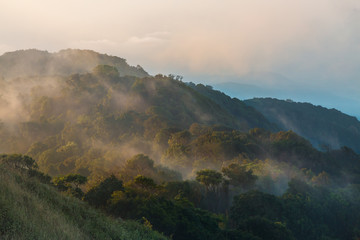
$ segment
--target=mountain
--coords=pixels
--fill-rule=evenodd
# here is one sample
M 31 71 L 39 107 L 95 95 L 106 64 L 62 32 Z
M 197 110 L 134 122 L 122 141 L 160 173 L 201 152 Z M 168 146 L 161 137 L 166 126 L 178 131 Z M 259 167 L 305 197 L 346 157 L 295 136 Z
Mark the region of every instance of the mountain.
M 243 101 L 248 105 L 253 107 L 263 114 L 267 119 L 277 125 L 283 130 L 292 130 L 311 141 L 316 147 L 326 147 L 336 149 L 343 146 L 347 146 L 353 149 L 357 152 L 360 152 L 360 123 L 356 118 L 343 113 L 335 109 L 329 109 L 319 106 L 315 106 L 309 103 L 294 102 L 290 100 L 281 100 L 270 98 L 256 98 Z
M 159 162 L 172 134 L 190 128 L 193 124 L 206 125 L 217 125 L 218 129 L 231 129 L 245 131 L 258 127 L 273 130 L 274 126 L 267 121 L 262 115 L 253 108 L 245 105 L 236 99 L 232 99 L 216 91 L 208 90 L 203 94 L 184 83 L 171 77 L 161 75 L 139 78 L 132 76 L 120 76 L 118 69 L 114 66 L 100 65 L 88 73 L 59 77 L 19 77 L 10 81 L 2 80 L 0 103 L 2 107 L 0 114 L 2 125 L 0 125 L 0 135 L 3 140 L 0 144 L 0 151 L 4 153 L 9 152 L 27 153 L 38 161 L 41 170 L 52 175 L 64 174 L 75 171 L 88 176 L 100 169 L 110 171 L 115 166 L 121 166 L 125 160 L 136 154 L 145 153 Z M 206 162 L 197 168 L 207 166 Z
M 134 73 L 124 74 L 116 62 L 122 59 L 90 67 L 87 56 L 69 66 L 69 61 L 58 61 L 53 71 L 54 54 L 34 50 L 14 52 L 17 60 L 1 67 L 5 75 L 0 80 L 0 153 L 21 153 L 0 155 L 0 238 L 9 239 L 97 239 L 164 239 L 161 235 L 149 230 L 154 229 L 174 240 L 191 239 L 279 239 L 283 240 L 330 239 L 355 239 L 359 237 L 360 181 L 360 155 L 348 147 L 333 149 L 326 144 L 321 152 L 297 132 L 314 129 L 322 129 L 315 138 L 328 132 L 351 137 L 348 126 L 356 133 L 358 124 L 356 120 L 337 111 L 289 101 L 273 104 L 277 110 L 299 127 L 288 131 L 277 118 L 271 119 L 261 112 L 271 108 L 271 104 L 259 110 L 249 105 L 251 101 L 262 103 L 263 99 L 255 99 L 245 102 L 215 90 L 210 86 L 182 82 L 181 77 L 160 75 L 140 77 Z M 47 57 L 37 63 L 31 51 Z M 88 51 L 70 50 L 76 54 L 87 55 Z M 142 226 L 125 220 L 134 220 L 144 224 Z M 104 56 L 90 51 L 90 56 Z
M 91 71 L 95 66 L 103 64 L 114 66 L 118 69 L 120 76 L 124 76 L 128 75 L 140 77 L 150 76 L 140 66 L 134 67 L 127 64 L 125 59 L 104 54 L 100 54 L 91 50 L 66 49 L 55 53 L 51 53 L 34 49 L 29 50 L 20 50 L 3 54 L 0 58 L 0 77 L 7 78 L 11 78 L 29 76 L 65 75 L 68 75 L 76 73 L 85 73 Z

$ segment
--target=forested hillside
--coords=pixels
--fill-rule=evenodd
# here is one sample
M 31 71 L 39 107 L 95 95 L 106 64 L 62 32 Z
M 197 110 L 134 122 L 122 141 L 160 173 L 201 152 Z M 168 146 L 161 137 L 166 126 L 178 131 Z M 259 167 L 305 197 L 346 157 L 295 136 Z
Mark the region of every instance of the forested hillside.
M 148 230 L 153 229 L 172 239 L 253 239 L 299 239 L 350 239 L 359 237 L 360 221 L 359 211 L 360 156 L 349 147 L 334 148 L 328 147 L 320 151 L 296 129 L 292 131 L 277 131 L 285 128 L 238 99 L 233 99 L 207 86 L 181 82 L 181 77 L 170 75 L 143 76 L 130 73 L 112 62 L 93 66 L 90 71 L 85 68 L 54 72 L 49 72 L 47 58 L 42 58 L 42 64 L 35 64 L 37 57 L 29 56 L 35 66 L 24 75 L 9 71 L 0 81 L 0 135 L 1 139 L 0 146 L 0 175 L 8 184 L 0 185 L 7 194 L 1 198 L 0 219 L 3 223 L 10 219 L 10 224 L 0 230 L 0 238 L 26 238 L 19 231 L 20 227 L 26 229 L 25 233 L 34 238 L 43 231 L 45 236 L 58 236 L 58 231 L 47 232 L 37 226 L 42 224 L 39 218 L 34 226 L 24 220 L 24 212 L 29 212 L 33 219 L 37 214 L 26 208 L 38 209 L 39 202 L 44 203 L 52 219 L 43 229 L 51 228 L 60 221 L 64 222 L 63 228 L 70 229 L 69 235 L 85 239 L 95 233 L 109 239 L 123 239 L 116 234 L 127 234 L 126 228 L 133 226 L 145 238 L 163 238 Z M 341 121 L 330 124 L 332 117 L 343 117 L 344 133 L 353 119 L 340 114 L 328 115 L 332 110 L 317 113 L 318 108 L 312 108 L 313 122 L 320 121 L 318 129 L 332 128 Z M 82 63 L 88 54 L 102 58 L 108 58 L 95 52 L 71 50 L 81 67 L 94 62 Z M 96 212 L 93 207 L 116 219 L 136 220 L 146 227 L 144 229 L 133 223 L 114 222 Z M 24 57 L 23 62 L 15 62 L 14 66 L 26 65 L 26 57 L 32 51 L 20 51 L 13 54 Z M 21 195 L 18 205 L 26 205 L 22 210 L 15 211 L 14 191 Z M 69 216 L 61 212 L 66 208 L 78 209 L 80 216 Z M 94 214 L 94 222 L 86 222 L 87 214 Z M 37 54 L 51 56 L 47 53 L 34 50 Z M 297 112 L 297 103 L 290 103 Z M 126 62 L 118 58 L 110 58 L 115 61 Z
M 335 109 L 329 109 L 319 106 L 315 106 L 309 103 L 299 103 L 288 100 L 287 101 L 268 98 L 256 98 L 254 99 L 246 100 L 244 101 L 247 105 L 255 108 L 260 112 L 271 122 L 277 125 L 283 130 L 292 130 L 311 141 L 315 146 L 324 150 L 329 149 L 337 149 L 344 146 L 350 147 L 359 153 L 360 151 L 360 122 L 354 117 L 345 114 Z
M 26 77 L 9 80 L 5 79 L 0 83 L 3 85 L 1 102 L 4 107 L 0 115 L 3 122 L 0 133 L 3 140 L 0 145 L 1 152 L 15 152 L 26 153 L 35 158 L 43 171 L 52 175 L 63 174 L 74 171 L 87 175 L 121 166 L 125 160 L 136 154 L 142 153 L 146 154 L 160 162 L 168 145 L 168 141 L 173 134 L 189 128 L 194 124 L 211 125 L 218 125 L 218 129 L 234 129 L 246 131 L 259 125 L 272 127 L 261 115 L 250 107 L 240 108 L 235 113 L 189 87 L 182 82 L 171 77 L 160 75 L 153 77 L 138 78 L 131 76 L 121 77 L 117 68 L 107 65 L 99 65 L 90 73 L 51 77 Z M 197 169 L 214 166 L 209 160 L 196 163 Z M 162 162 L 168 166 L 173 166 L 171 162 Z M 191 165 L 188 172 L 192 171 Z M 235 101 L 233 108 L 237 106 Z
M 254 108 L 250 107 L 243 102 L 236 98 L 232 98 L 221 92 L 213 89 L 210 85 L 205 86 L 202 84 L 198 84 L 196 85 L 192 83 L 187 84 L 196 91 L 205 96 L 211 99 L 232 114 L 235 118 L 245 118 L 247 121 L 250 127 L 254 128 L 255 127 L 275 131 L 280 129 L 274 124 L 272 124 L 259 112 L 254 110 Z

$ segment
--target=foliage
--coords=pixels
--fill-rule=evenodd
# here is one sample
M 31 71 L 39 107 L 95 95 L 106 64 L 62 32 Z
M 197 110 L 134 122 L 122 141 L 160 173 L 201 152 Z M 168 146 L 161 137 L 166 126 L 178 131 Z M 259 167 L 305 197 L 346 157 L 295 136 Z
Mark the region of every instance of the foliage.
M 298 179 L 294 179 L 289 182 L 289 188 L 283 195 L 278 197 L 256 191 L 241 194 L 235 198 L 230 211 L 230 224 L 236 229 L 240 231 L 247 231 L 256 236 L 266 239 L 297 239 L 301 240 L 310 239 L 355 239 L 358 235 L 356 230 L 359 226 L 359 213 L 360 206 L 358 202 L 360 195 L 359 189 L 353 186 L 341 189 L 330 189 L 316 186 L 312 186 Z
M 239 186 L 244 189 L 249 189 L 253 187 L 258 177 L 254 175 L 253 174 L 252 170 L 247 170 L 246 167 L 235 163 L 231 163 L 229 166 L 225 167 L 222 168 L 222 172 L 228 179 L 229 177 L 229 183 L 235 186 Z
M 27 155 L 15 154 L 7 155 L 9 154 L 3 154 L 1 155 L 0 156 L 0 162 L 5 164 L 15 169 L 22 169 L 29 170 L 33 170 L 38 168 L 38 166 L 35 161 L 35 160 L 28 156 Z
M 151 228 L 162 232 L 173 239 L 351 239 L 359 237 L 359 211 L 360 156 L 350 148 L 344 147 L 334 150 L 325 146 L 321 152 L 310 144 L 322 140 L 317 134 L 327 135 L 337 133 L 341 140 L 351 130 L 354 135 L 347 135 L 356 148 L 357 122 L 333 111 L 315 108 L 307 112 L 308 105 L 289 103 L 285 119 L 293 118 L 295 125 L 302 127 L 291 131 L 270 132 L 279 129 L 261 114 L 238 99 L 233 99 L 207 86 L 181 82 L 181 77 L 160 75 L 150 76 L 139 67 L 129 67 L 124 60 L 106 56 L 99 57 L 95 52 L 69 50 L 60 54 L 68 54 L 100 64 L 89 73 L 89 68 L 74 63 L 74 68 L 66 64 L 53 66 L 57 73 L 73 75 L 52 77 L 38 76 L 1 81 L 0 95 L 14 91 L 20 100 L 12 116 L 26 109 L 26 118 L 9 121 L 5 115 L 0 124 L 0 151 L 20 152 L 28 155 L 0 155 L 1 166 L 17 172 L 11 180 L 11 187 L 20 191 L 16 184 L 20 184 L 22 190 L 34 191 L 40 186 L 53 191 L 52 187 L 37 182 L 50 183 L 50 178 L 47 174 L 54 176 L 53 184 L 60 190 L 84 199 L 86 203 L 77 201 L 74 205 L 70 196 L 52 197 L 49 204 L 33 200 L 47 196 L 46 192 L 40 191 L 34 198 L 27 193 L 19 198 L 20 206 L 28 204 L 40 212 L 53 208 L 55 218 L 49 217 L 53 228 L 59 217 L 64 225 L 60 230 L 73 229 L 73 238 L 137 239 Z M 5 238 L 22 238 L 15 232 L 24 227 L 27 238 L 33 238 L 42 232 L 23 223 L 29 208 L 13 214 L 14 205 L 0 205 L 0 228 Z M 130 219 L 143 223 L 144 229 L 135 223 L 122 222 L 122 226 L 133 227 L 137 233 L 136 237 L 118 237 L 117 233 L 124 232 L 123 228 L 88 214 L 81 208 L 91 209 L 87 203 L 117 218 Z M 41 59 L 47 59 L 51 54 L 35 51 L 26 53 L 34 54 Z M 300 136 L 313 130 L 315 138 L 307 140 Z M 316 111 L 323 112 L 327 119 L 319 122 L 320 116 L 315 117 Z M 57 239 L 59 235 L 56 229 L 48 236 Z M 1 97 L 1 106 L 7 107 L 8 101 Z M 336 130 L 327 128 L 326 124 L 337 129 L 346 128 L 340 133 Z M 36 73 L 46 74 L 45 70 L 33 69 Z M 36 226 L 41 221 L 32 218 Z M 59 71 L 59 66 L 64 66 L 64 71 Z M 86 222 L 85 217 L 95 221 Z M 63 239 L 71 235 L 65 233 Z
M 110 199 L 113 192 L 115 191 L 119 191 L 123 190 L 123 185 L 122 181 L 117 179 L 114 175 L 111 175 L 111 176 L 105 179 L 96 186 L 92 188 L 85 194 L 84 199 L 86 201 L 91 205 L 95 206 L 96 207 L 105 207 L 107 203 Z
M 160 197 L 142 198 L 136 198 L 134 199 L 125 197 L 114 202 L 110 207 L 110 212 L 116 216 L 133 218 L 138 219 L 145 217 L 157 231 L 163 232 L 166 236 L 171 236 L 175 239 L 217 239 L 216 237 L 220 230 L 217 225 L 218 219 L 212 216 L 210 213 L 193 207 L 185 200 L 180 199 L 171 201 Z
M 54 187 L 48 184 L 44 184 L 40 182 L 35 178 L 28 176 L 19 170 L 9 168 L 9 167 L 0 163 L 0 238 L 5 239 L 116 239 L 166 239 L 165 237 L 135 222 L 120 221 L 110 218 L 90 207 L 85 203 L 77 199 L 59 194 Z
M 53 184 L 61 191 L 66 191 L 73 196 L 78 198 L 82 198 L 84 194 L 83 195 L 83 191 L 79 188 L 79 186 L 84 184 L 87 182 L 87 178 L 84 176 L 77 174 L 68 174 L 68 175 L 56 177 L 53 180 Z
M 201 183 L 205 185 L 206 189 L 210 191 L 215 191 L 218 185 L 223 181 L 223 177 L 222 174 L 214 170 L 206 169 L 204 169 L 197 172 L 196 173 L 196 180 Z
M 231 224 L 236 227 L 238 227 L 244 219 L 252 217 L 260 216 L 273 221 L 282 221 L 283 205 L 279 199 L 273 195 L 264 193 L 257 191 L 252 191 L 239 195 L 235 197 L 231 208 L 230 213 Z
M 247 220 L 243 221 L 239 227 L 239 229 L 245 231 L 249 232 L 255 236 L 257 236 L 261 238 L 261 239 L 282 240 L 293 240 L 295 239 L 292 234 L 291 231 L 288 230 L 285 225 L 279 222 L 273 222 L 265 218 L 258 217 L 254 217 L 252 218 L 248 218 Z

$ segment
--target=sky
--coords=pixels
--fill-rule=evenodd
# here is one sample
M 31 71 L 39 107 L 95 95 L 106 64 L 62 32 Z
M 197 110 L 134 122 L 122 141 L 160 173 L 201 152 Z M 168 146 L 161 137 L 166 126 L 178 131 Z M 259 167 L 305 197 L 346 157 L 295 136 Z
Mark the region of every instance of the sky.
M 124 58 L 132 65 L 139 64 L 150 73 L 176 74 L 184 76 L 184 81 L 212 83 L 232 81 L 270 88 L 282 86 L 289 88 L 320 89 L 332 95 L 348 99 L 347 105 L 351 105 L 355 111 L 360 101 L 360 2 L 356 0 L 222 0 L 105 0 L 101 1 L 91 0 L 11 0 L 0 0 L 0 53 L 21 49 L 35 48 L 52 52 L 68 48 L 90 49 Z M 360 111 L 352 114 L 360 117 Z M 263 77 L 245 77 L 256 75 Z M 265 76 L 282 76 L 277 78 Z

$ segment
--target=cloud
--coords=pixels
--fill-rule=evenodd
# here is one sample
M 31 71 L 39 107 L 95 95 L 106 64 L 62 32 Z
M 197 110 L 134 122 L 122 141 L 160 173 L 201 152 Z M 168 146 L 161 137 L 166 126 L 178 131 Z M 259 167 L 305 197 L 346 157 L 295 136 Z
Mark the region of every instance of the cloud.
M 165 40 L 160 38 L 147 36 L 145 37 L 138 37 L 134 36 L 134 37 L 129 38 L 128 42 L 131 43 L 139 44 L 146 43 L 155 43 L 164 41 Z
M 156 32 L 148 33 L 142 36 L 133 36 L 128 39 L 126 43 L 129 44 L 137 44 L 158 43 L 162 43 L 169 40 L 170 32 L 167 32 L 164 31 L 160 32 Z

